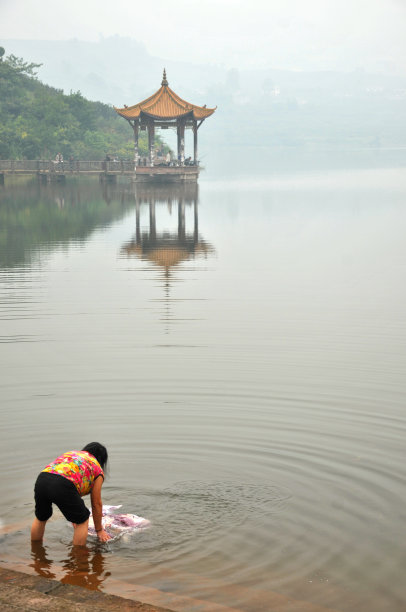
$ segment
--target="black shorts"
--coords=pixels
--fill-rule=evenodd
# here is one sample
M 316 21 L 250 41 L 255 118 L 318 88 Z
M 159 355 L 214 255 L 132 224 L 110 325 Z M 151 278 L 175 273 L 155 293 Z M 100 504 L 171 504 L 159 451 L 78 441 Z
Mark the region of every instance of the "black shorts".
M 34 489 L 35 505 L 35 515 L 39 521 L 47 521 L 53 514 L 52 504 L 55 503 L 68 521 L 75 523 L 80 524 L 88 520 L 90 512 L 86 507 L 73 482 L 63 476 L 46 472 L 41 472 L 36 481 Z

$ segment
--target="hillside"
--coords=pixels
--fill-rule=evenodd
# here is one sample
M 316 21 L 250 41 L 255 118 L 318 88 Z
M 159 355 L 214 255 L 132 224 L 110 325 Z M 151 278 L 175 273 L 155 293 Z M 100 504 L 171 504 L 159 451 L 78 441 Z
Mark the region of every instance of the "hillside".
M 107 154 L 125 158 L 132 158 L 133 152 L 132 131 L 128 123 L 118 116 L 111 106 L 98 102 L 89 101 L 78 91 L 65 95 L 62 91 L 44 84 L 38 80 L 36 74 L 41 64 L 29 63 L 14 55 L 2 57 L 0 52 L 0 159 L 52 159 L 59 152 L 67 159 L 72 156 L 76 159 L 103 159 Z M 141 134 L 139 146 L 141 155 L 146 154 L 147 150 L 146 134 Z M 156 141 L 157 149 L 168 150 L 158 136 Z

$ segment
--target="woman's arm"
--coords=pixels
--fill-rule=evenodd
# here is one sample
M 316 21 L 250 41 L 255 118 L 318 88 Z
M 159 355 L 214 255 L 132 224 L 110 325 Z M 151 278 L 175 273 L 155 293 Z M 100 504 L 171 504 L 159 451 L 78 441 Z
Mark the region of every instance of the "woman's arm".
M 102 542 L 106 542 L 111 538 L 103 528 L 102 525 L 102 507 L 101 490 L 103 483 L 103 478 L 104 477 L 100 476 L 96 478 L 91 491 L 91 500 L 93 520 L 96 532 L 98 537 Z

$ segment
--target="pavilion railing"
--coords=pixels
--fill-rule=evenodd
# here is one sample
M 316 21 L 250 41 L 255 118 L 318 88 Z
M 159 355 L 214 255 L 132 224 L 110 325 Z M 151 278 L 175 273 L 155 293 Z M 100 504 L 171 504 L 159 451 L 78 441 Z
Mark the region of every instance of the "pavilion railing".
M 69 160 L 60 162 L 45 160 L 0 160 L 0 173 L 32 174 L 35 173 L 59 173 L 63 174 L 72 173 L 95 174 L 99 173 L 118 174 L 134 172 L 134 162 L 125 160 L 115 161 L 83 161 Z

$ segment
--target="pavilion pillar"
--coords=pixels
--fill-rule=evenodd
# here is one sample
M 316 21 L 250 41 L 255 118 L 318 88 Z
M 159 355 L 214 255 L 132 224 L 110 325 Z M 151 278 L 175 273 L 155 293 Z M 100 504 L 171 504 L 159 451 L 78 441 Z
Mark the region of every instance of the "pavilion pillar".
M 194 162 L 197 166 L 198 160 L 198 133 L 197 122 L 195 119 L 193 122 L 193 126 L 194 146 Z
M 180 162 L 180 126 L 178 121 L 177 126 L 177 162 Z
M 177 125 L 177 134 L 178 156 L 178 160 L 182 166 L 183 164 L 184 166 L 185 152 L 185 125 L 183 121 L 179 121 Z
M 139 161 L 139 146 L 138 142 L 139 136 L 139 121 L 137 120 L 138 121 L 134 121 L 133 125 L 134 135 L 134 162 L 135 170 L 138 165 Z
M 153 121 L 148 124 L 148 135 L 149 157 L 149 164 L 150 166 L 154 166 L 155 151 L 154 147 L 155 135 L 155 126 Z

